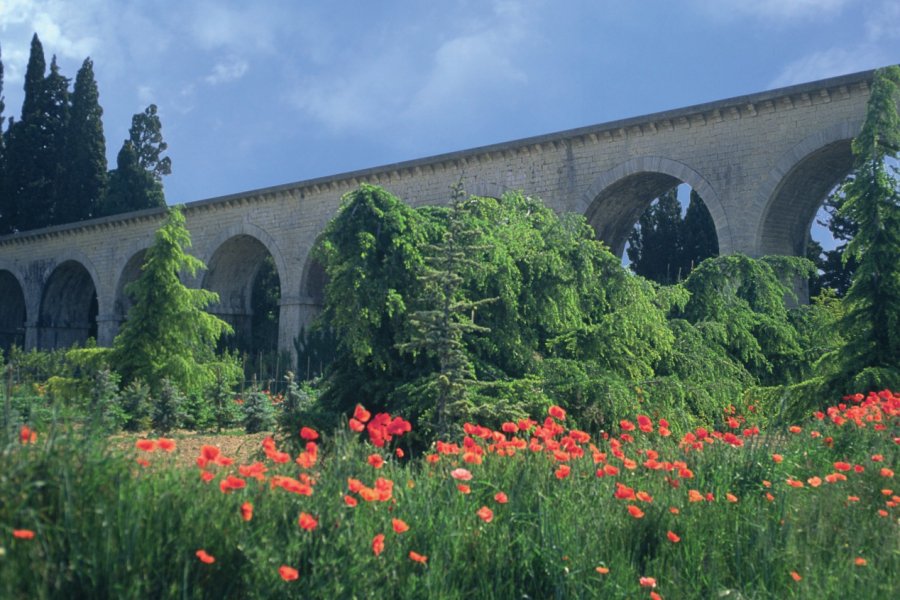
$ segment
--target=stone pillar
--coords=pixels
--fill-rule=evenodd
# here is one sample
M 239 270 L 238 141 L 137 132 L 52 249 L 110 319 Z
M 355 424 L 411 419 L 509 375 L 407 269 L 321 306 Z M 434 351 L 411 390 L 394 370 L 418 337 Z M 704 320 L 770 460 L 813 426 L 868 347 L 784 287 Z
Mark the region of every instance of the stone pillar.
M 97 345 L 104 347 L 112 347 L 113 341 L 119 330 L 122 320 L 118 318 L 115 314 L 98 314 L 97 319 Z
M 290 352 L 292 365 L 296 363 L 297 355 L 294 341 L 300 334 L 301 328 L 309 329 L 316 316 L 321 312 L 322 306 L 309 296 L 283 296 L 280 301 L 279 324 L 279 339 L 278 344 L 279 350 Z
M 25 321 L 25 345 L 24 350 L 29 351 L 34 349 L 38 349 L 39 341 L 39 332 L 38 323 L 35 321 Z

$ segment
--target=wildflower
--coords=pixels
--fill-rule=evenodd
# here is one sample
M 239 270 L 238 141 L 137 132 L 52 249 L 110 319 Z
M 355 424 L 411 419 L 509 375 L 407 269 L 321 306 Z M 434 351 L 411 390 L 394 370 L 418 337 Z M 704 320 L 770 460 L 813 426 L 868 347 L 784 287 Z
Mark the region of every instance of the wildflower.
M 879 509 L 877 512 L 877 513 L 880 517 L 885 518 L 887 517 L 889 513 L 885 510 L 883 509 Z
M 610 571 L 611 570 L 607 567 L 603 566 L 597 566 L 595 569 L 599 574 L 604 575 L 609 573 Z
M 641 431 L 645 433 L 649 433 L 653 431 L 653 424 L 649 417 L 645 415 L 638 415 L 637 418 L 638 427 Z
M 16 539 L 25 540 L 29 540 L 34 539 L 35 535 L 34 531 L 27 529 L 13 529 L 13 537 Z
M 734 495 L 730 493 L 726 493 L 726 498 L 729 502 L 733 503 L 737 503 L 739 501 L 737 497 Z
M 36 443 L 37 439 L 37 433 L 29 427 L 27 425 L 23 425 L 20 430 L 19 435 L 19 439 L 21 444 L 32 444 Z
M 815 488 L 820 486 L 822 482 L 822 479 L 817 476 L 813 476 L 808 479 L 807 482 L 810 486 Z
M 278 571 L 283 580 L 288 581 L 293 581 L 298 579 L 299 575 L 297 569 L 284 565 L 278 568 Z
M 865 558 L 861 557 L 856 557 L 853 563 L 857 566 L 865 566 L 867 565 L 867 561 Z
M 688 498 L 689 502 L 700 502 L 704 500 L 703 496 L 698 490 L 691 489 L 689 491 Z
M 640 587 L 646 587 L 655 588 L 657 583 L 654 577 L 640 577 L 639 581 Z
M 476 513 L 485 523 L 490 523 L 493 518 L 493 511 L 486 506 L 482 506 Z
M 802 576 L 796 571 L 792 571 L 791 570 L 790 575 L 794 581 L 798 582 L 802 580 Z
M 772 459 L 774 463 L 778 464 L 782 462 L 783 461 L 783 457 L 782 455 L 777 453 L 773 453 L 772 455 Z
M 412 560 L 423 564 L 427 562 L 428 557 L 413 551 L 409 551 L 409 558 Z
M 348 424 L 350 429 L 354 432 L 359 433 L 365 430 L 365 424 L 354 418 L 350 418 Z
M 773 502 L 774 500 L 774 496 L 770 493 L 767 492 L 765 495 L 766 500 L 769 502 Z
M 376 454 L 371 454 L 367 459 L 368 464 L 369 464 L 376 469 L 382 468 L 384 461 L 380 455 Z
M 667 537 L 671 543 L 677 543 L 681 541 L 681 540 L 680 536 L 679 536 L 670 530 L 668 531 L 667 532 Z
M 560 480 L 565 478 L 569 475 L 571 470 L 568 465 L 560 465 L 558 469 L 555 472 L 555 477 Z
M 793 434 L 797 434 L 801 432 L 802 428 L 798 426 L 794 425 L 789 427 L 789 432 Z
M 833 463 L 834 468 L 838 471 L 842 471 L 846 472 L 851 470 L 851 466 L 848 462 L 839 461 Z
M 451 471 L 450 475 L 455 479 L 462 481 L 468 481 L 472 479 L 472 475 L 470 471 L 464 468 L 458 468 Z
M 849 495 L 847 499 L 848 502 L 852 502 L 855 503 L 860 501 L 860 498 L 857 496 L 853 495 Z
M 310 441 L 318 439 L 319 435 L 318 432 L 311 428 L 303 426 L 300 431 L 300 437 L 304 440 Z
M 650 600 L 663 600 L 663 597 L 655 591 L 651 591 L 650 594 Z
M 318 521 L 313 517 L 307 513 L 301 512 L 298 519 L 298 523 L 301 528 L 308 531 L 315 529 L 318 525 Z
M 353 507 L 357 506 L 358 502 L 355 498 L 349 495 L 344 495 L 343 499 L 345 503 L 348 507 Z
M 638 506 L 634 505 L 628 505 L 627 509 L 630 515 L 634 518 L 638 519 L 642 518 L 645 514 Z
M 399 447 L 395 449 L 395 455 L 399 458 L 404 458 L 405 454 L 405 452 Z
M 150 466 L 150 462 L 145 459 L 141 458 L 137 458 L 136 461 L 141 467 L 146 468 Z
M 873 454 L 870 459 L 874 462 L 882 462 L 884 459 L 883 455 L 879 454 Z
M 458 483 L 457 488 L 462 494 L 468 494 L 471 492 L 471 488 L 467 485 L 463 484 L 459 484 Z
M 135 446 L 137 449 L 146 452 L 151 452 L 155 451 L 156 447 L 156 443 L 154 440 L 144 439 L 140 439 L 136 441 Z
M 244 521 L 251 521 L 253 514 L 253 507 L 252 503 L 248 502 L 244 502 L 240 508 L 241 516 Z
M 894 472 L 890 469 L 886 467 L 882 468 L 881 467 L 880 474 L 881 476 L 887 478 L 891 478 L 894 476 Z
M 501 491 L 502 492 L 497 492 L 494 496 L 494 500 L 499 504 L 506 504 L 508 501 L 508 497 L 505 493 Z
M 623 419 L 624 420 L 620 420 L 620 426 L 621 430 L 627 432 L 635 430 L 635 425 L 631 421 Z
M 202 470 L 200 474 L 201 479 L 205 482 L 208 483 L 214 478 L 214 474 L 210 471 Z
M 636 499 L 642 502 L 649 503 L 653 503 L 653 497 L 648 493 L 644 491 L 638 491 L 635 496 Z
M 176 446 L 175 440 L 161 437 L 157 441 L 157 445 L 160 450 L 167 452 L 171 452 L 175 450 Z
M 372 548 L 373 552 L 376 556 L 380 555 L 383 551 L 385 546 L 384 542 L 385 538 L 384 534 L 380 534 L 375 535 L 372 541 Z
M 354 410 L 354 414 L 353 418 L 362 423 L 365 423 L 369 421 L 371 417 L 371 413 L 367 410 L 361 405 L 357 404 Z
M 227 493 L 232 490 L 241 489 L 245 487 L 247 483 L 243 479 L 230 475 L 223 479 L 220 483 L 220 489 L 223 493 Z
M 409 530 L 408 524 L 401 519 L 393 518 L 392 521 L 392 525 L 393 529 L 397 534 L 401 534 Z
M 803 482 L 794 479 L 790 477 L 788 477 L 786 481 L 787 484 L 792 487 L 796 488 L 800 488 L 804 487 L 804 486 Z
M 215 557 L 211 555 L 204 550 L 201 549 L 196 551 L 196 555 L 200 561 L 206 564 L 211 564 L 215 562 Z
M 565 420 L 566 416 L 566 411 L 562 408 L 556 405 L 552 405 L 548 410 L 548 414 L 552 417 L 558 420 Z
M 676 507 L 670 507 L 669 510 L 670 513 L 674 515 L 678 515 L 680 514 L 680 510 Z

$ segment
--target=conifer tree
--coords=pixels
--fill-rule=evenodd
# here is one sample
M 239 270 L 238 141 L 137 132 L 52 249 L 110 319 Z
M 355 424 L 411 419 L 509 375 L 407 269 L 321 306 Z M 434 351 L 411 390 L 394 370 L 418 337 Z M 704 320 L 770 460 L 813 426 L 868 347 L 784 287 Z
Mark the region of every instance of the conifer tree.
M 157 181 L 161 181 L 162 176 L 171 174 L 171 160 L 167 157 L 162 157 L 161 154 L 167 150 L 168 145 L 163 141 L 161 122 L 157 113 L 157 107 L 154 103 L 146 108 L 144 112 L 135 114 L 132 119 L 132 125 L 129 131 L 129 140 L 133 146 L 137 155 L 139 164 L 141 168 L 153 174 Z
M 664 284 L 674 283 L 687 274 L 680 273 L 678 261 L 680 242 L 681 208 L 677 196 L 677 188 L 673 188 L 663 194 L 642 214 L 638 225 L 629 238 L 628 254 L 632 270 L 639 275 Z
M 204 310 L 208 305 L 218 300 L 217 294 L 208 290 L 187 288 L 180 280 L 179 272 L 193 277 L 199 269 L 205 268 L 202 262 L 185 251 L 190 245 L 190 235 L 185 226 L 184 216 L 178 208 L 172 208 L 166 221 L 156 233 L 154 244 L 147 250 L 140 278 L 125 288 L 134 300 L 126 321 L 114 341 L 110 364 L 128 381 L 139 378 L 146 382 L 157 397 L 163 379 L 169 379 L 172 384 L 188 393 L 198 392 L 212 384 L 216 375 L 212 366 L 215 359 L 214 350 L 220 335 L 232 331 L 228 324 Z
M 4 70 L 2 60 L 2 48 L 0 48 L 0 235 L 11 232 L 13 228 L 12 216 L 10 212 L 13 206 L 9 200 L 9 195 L 6 186 L 6 171 L 7 167 L 6 154 L 6 137 L 4 129 L 5 118 L 3 114 L 5 107 L 5 100 L 3 94 L 3 80 Z
M 65 223 L 60 214 L 60 208 L 67 203 L 68 193 L 66 183 L 68 174 L 69 158 L 67 154 L 67 138 L 70 118 L 69 79 L 60 74 L 55 55 L 51 61 L 50 71 L 44 83 L 43 105 L 41 114 L 45 148 L 43 155 L 46 161 L 42 166 L 43 177 L 47 180 L 47 188 L 50 193 L 48 213 L 41 219 L 41 226 Z
M 681 238 L 682 242 L 681 255 L 681 278 L 685 277 L 704 260 L 708 258 L 718 256 L 718 242 L 714 223 L 710 214 L 696 190 L 691 190 L 689 204 L 681 225 Z
M 99 94 L 93 71 L 93 62 L 87 57 L 79 70 L 75 80 L 69 124 L 66 141 L 66 175 L 63 193 L 58 197 L 57 212 L 57 222 L 64 223 L 88 219 L 99 215 L 108 183 L 106 148 L 102 120 L 103 111 L 99 103 Z
M 108 191 L 102 211 L 103 215 L 109 215 L 132 211 L 165 206 L 165 198 L 161 183 L 149 172 L 140 167 L 137 154 L 130 140 L 126 140 L 117 156 L 117 168 L 109 173 Z
M 892 175 L 885 159 L 896 159 L 900 150 L 900 119 L 897 108 L 900 97 L 900 67 L 892 66 L 876 72 L 862 130 L 852 143 L 856 167 L 843 188 L 844 200 L 839 214 L 857 224 L 858 230 L 846 250 L 847 257 L 857 260 L 857 268 L 845 298 L 845 312 L 839 326 L 847 343 L 839 354 L 839 368 L 833 383 L 841 387 L 856 390 L 900 386 L 900 298 L 900 184 L 895 166 Z

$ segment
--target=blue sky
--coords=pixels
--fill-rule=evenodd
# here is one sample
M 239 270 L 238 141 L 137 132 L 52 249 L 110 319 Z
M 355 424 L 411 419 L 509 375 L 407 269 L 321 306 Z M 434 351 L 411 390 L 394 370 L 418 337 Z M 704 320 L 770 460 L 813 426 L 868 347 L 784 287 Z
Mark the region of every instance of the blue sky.
M 63 74 L 73 79 L 84 57 L 92 57 L 99 86 L 110 164 L 126 136 L 132 114 L 157 103 L 174 171 L 164 182 L 169 203 L 181 203 L 690 105 L 900 62 L 900 0 L 472 0 L 322 1 L 0 0 L 0 30 L 7 117 L 19 115 L 30 38 L 37 31 L 49 60 L 56 53 Z

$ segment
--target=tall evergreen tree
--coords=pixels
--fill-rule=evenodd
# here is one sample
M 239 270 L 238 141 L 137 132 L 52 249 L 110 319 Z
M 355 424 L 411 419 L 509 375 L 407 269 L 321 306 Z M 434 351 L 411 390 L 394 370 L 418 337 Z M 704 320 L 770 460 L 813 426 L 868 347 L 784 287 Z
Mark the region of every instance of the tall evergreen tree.
M 132 119 L 132 125 L 129 131 L 129 140 L 133 146 L 137 155 L 139 164 L 141 168 L 153 174 L 156 179 L 160 182 L 163 175 L 171 174 L 171 159 L 160 155 L 167 150 L 168 145 L 163 141 L 161 122 L 157 113 L 157 107 L 154 103 L 146 108 L 144 112 L 135 114 Z
M 845 312 L 839 326 L 846 342 L 838 357 L 839 368 L 834 381 L 837 385 L 857 390 L 900 386 L 900 338 L 895 333 L 900 330 L 900 184 L 895 166 L 893 177 L 885 159 L 896 159 L 900 150 L 900 116 L 896 107 L 900 101 L 900 67 L 892 66 L 876 72 L 862 130 L 852 143 L 856 167 L 843 188 L 844 201 L 839 214 L 857 224 L 858 230 L 846 250 L 847 256 L 856 259 L 858 265 L 845 299 Z
M 51 60 L 50 72 L 45 81 L 41 116 L 44 135 L 44 157 L 46 161 L 42 167 L 51 194 L 49 212 L 43 225 L 51 225 L 66 222 L 60 218 L 60 208 L 67 203 L 68 190 L 66 188 L 68 160 L 67 151 L 67 139 L 70 117 L 69 80 L 60 73 L 55 56 Z
M 682 253 L 680 262 L 683 278 L 705 259 L 718 256 L 718 242 L 714 223 L 708 210 L 697 192 L 691 189 L 689 204 L 681 226 Z
M 686 276 L 686 272 L 681 274 L 678 259 L 680 244 L 681 207 L 677 197 L 677 188 L 673 188 L 660 196 L 641 216 L 638 225 L 629 238 L 628 254 L 632 270 L 637 274 L 660 283 L 668 284 L 673 283 Z
M 99 103 L 99 94 L 91 59 L 86 58 L 76 76 L 72 98 L 71 112 L 66 140 L 66 167 L 64 193 L 58 197 L 56 221 L 63 223 L 88 219 L 99 215 L 108 183 L 106 148 L 102 120 L 103 111 Z
M 162 185 L 150 172 L 146 171 L 140 167 L 137 154 L 134 147 L 130 141 L 126 139 L 117 157 L 117 168 L 109 173 L 108 191 L 102 212 L 105 216 L 125 212 L 166 206 Z
M 12 218 L 10 212 L 13 206 L 10 200 L 6 185 L 6 172 L 7 168 L 6 153 L 6 135 L 4 129 L 5 118 L 3 114 L 5 107 L 5 100 L 3 94 L 3 80 L 4 70 L 2 60 L 2 48 L 0 48 L 0 235 L 11 232 L 13 225 Z

